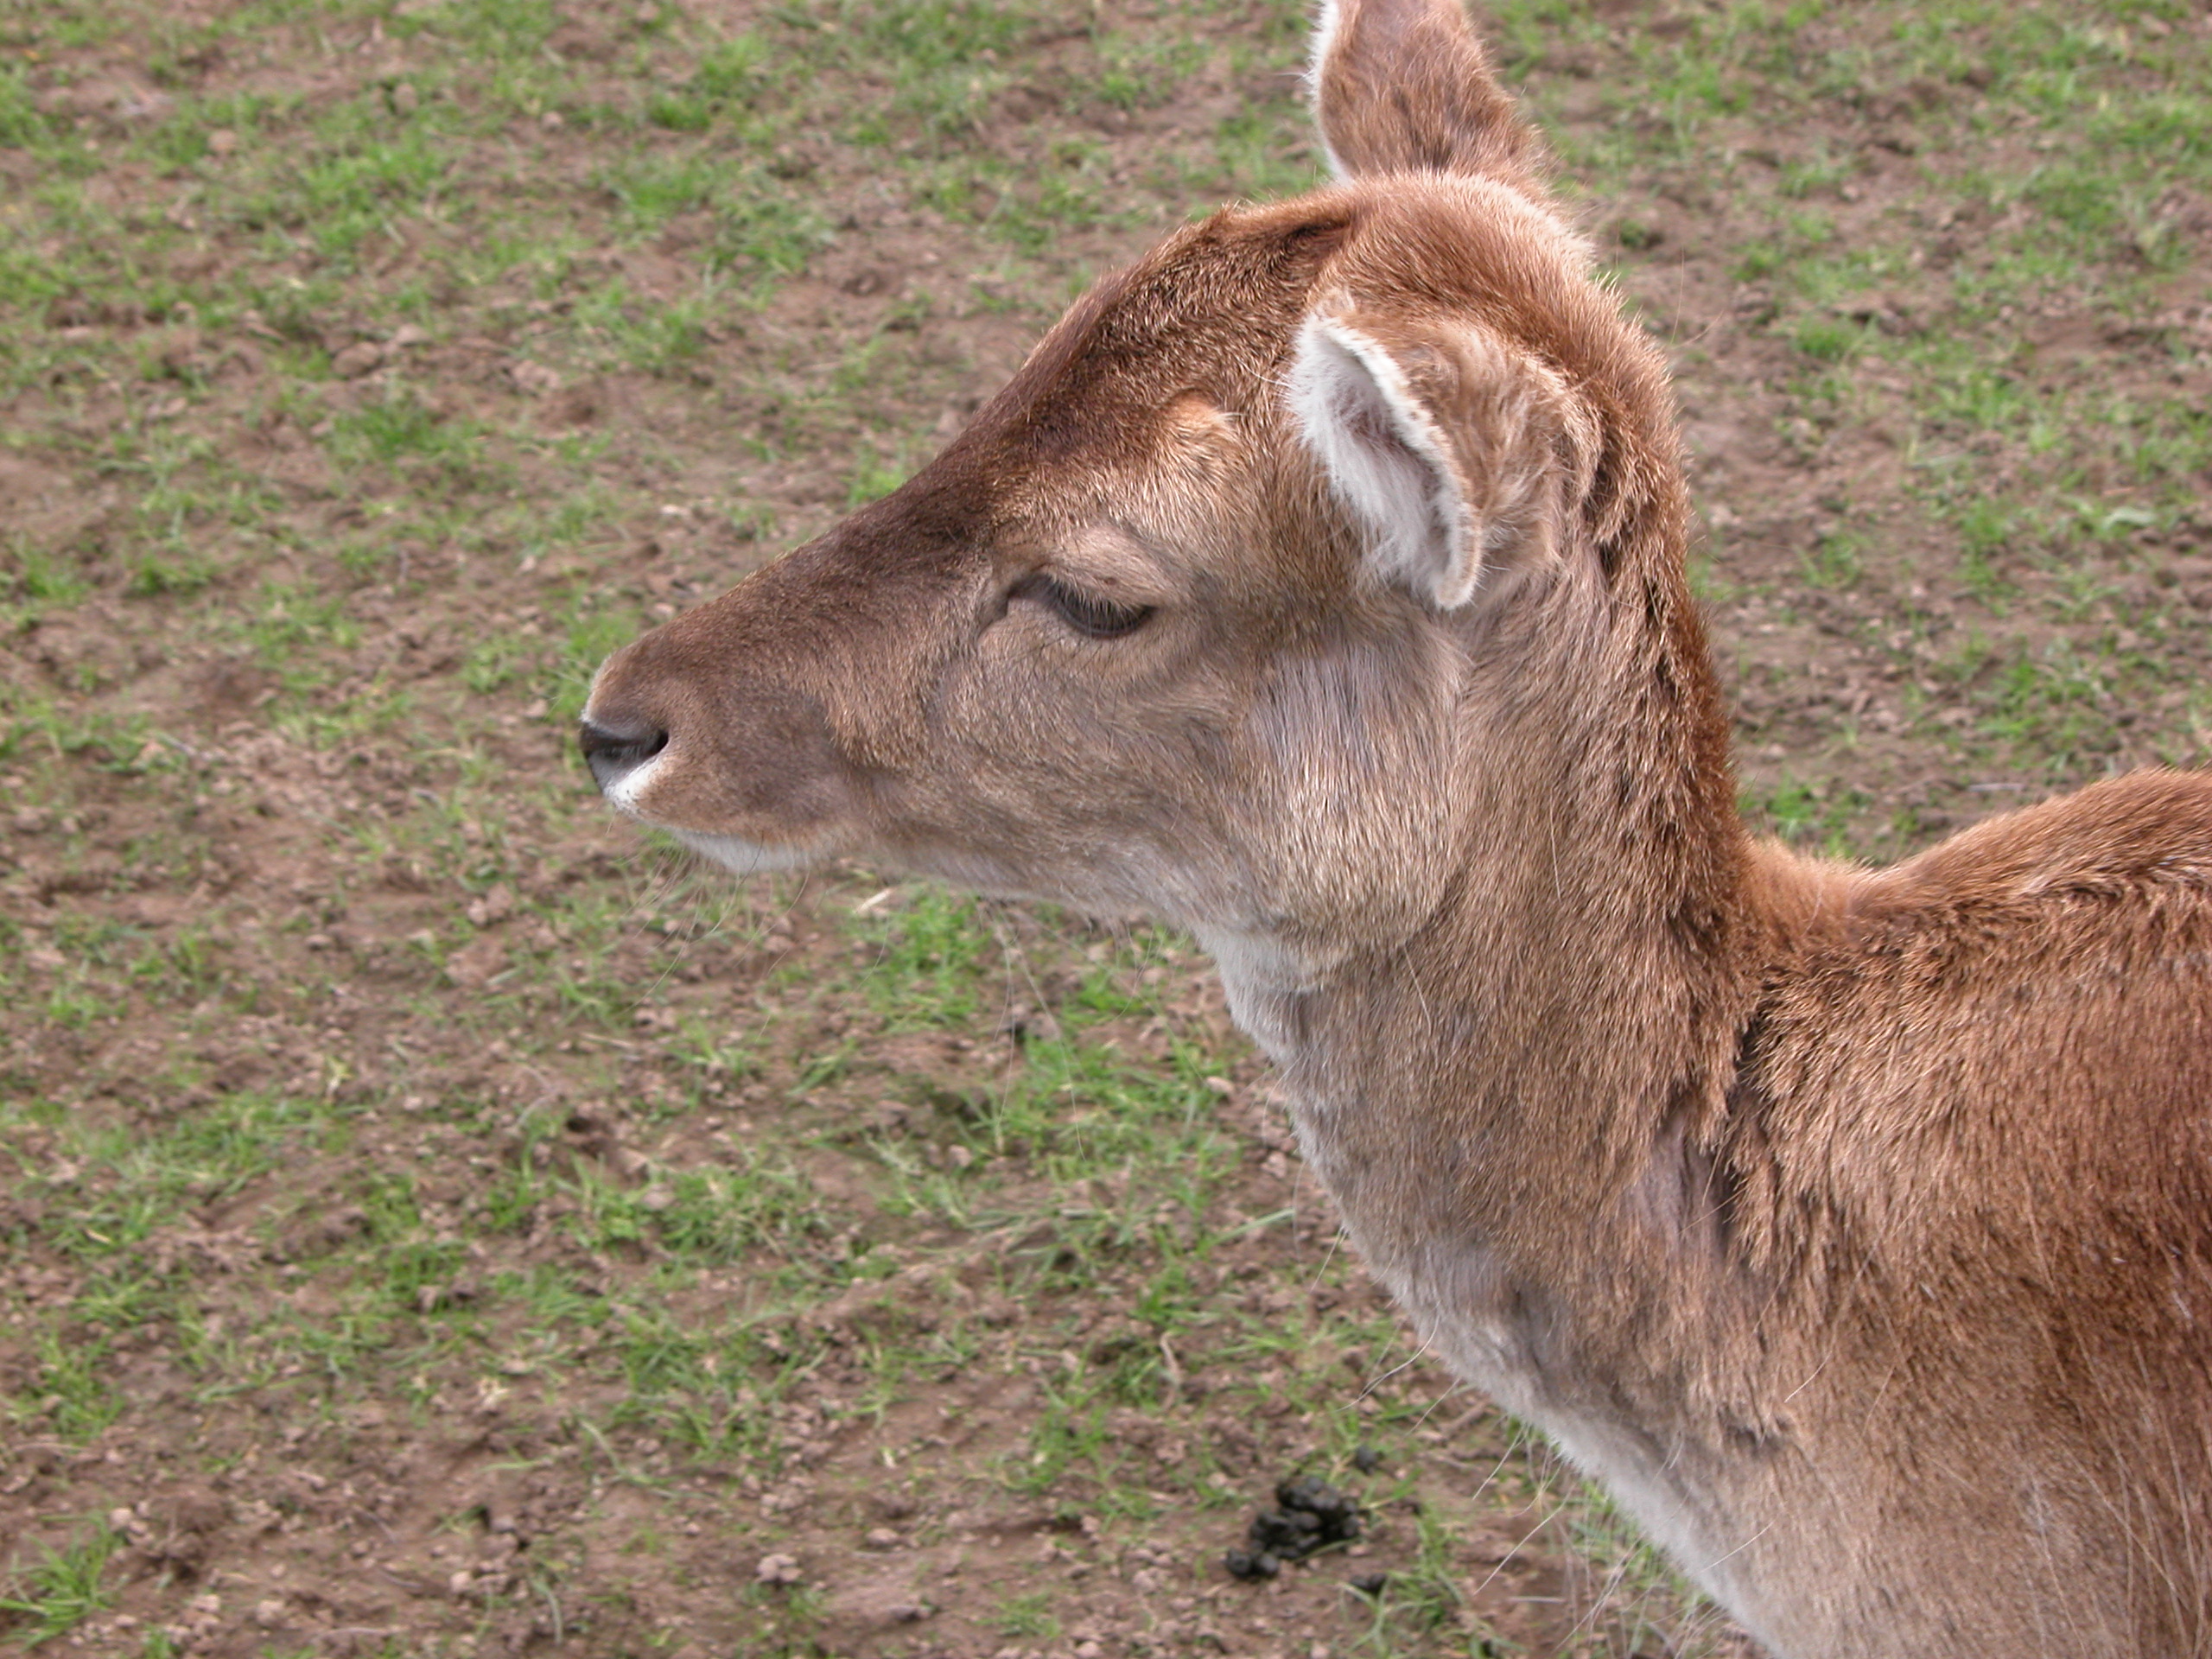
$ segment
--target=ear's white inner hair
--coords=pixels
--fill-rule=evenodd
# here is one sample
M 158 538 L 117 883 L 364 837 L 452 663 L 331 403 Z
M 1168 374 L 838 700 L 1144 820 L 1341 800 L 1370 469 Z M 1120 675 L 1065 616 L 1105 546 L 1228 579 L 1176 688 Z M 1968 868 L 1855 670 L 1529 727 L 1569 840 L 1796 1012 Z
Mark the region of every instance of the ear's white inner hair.
M 1480 549 L 1443 435 L 1408 387 L 1403 372 L 1383 347 L 1339 321 L 1314 317 L 1303 328 L 1290 378 L 1290 400 L 1302 435 L 1344 503 L 1371 537 L 1375 571 L 1386 581 L 1401 582 L 1442 609 L 1456 608 L 1471 598 L 1478 578 Z

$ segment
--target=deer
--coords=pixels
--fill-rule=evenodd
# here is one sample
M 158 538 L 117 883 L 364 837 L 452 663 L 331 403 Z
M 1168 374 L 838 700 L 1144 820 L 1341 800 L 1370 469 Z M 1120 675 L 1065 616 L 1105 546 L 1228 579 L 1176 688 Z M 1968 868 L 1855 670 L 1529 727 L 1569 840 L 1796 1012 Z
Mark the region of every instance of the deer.
M 2212 777 L 2141 770 L 1982 823 L 1885 869 L 1813 857 L 1752 833 L 1738 815 L 1725 703 L 1684 563 L 1691 523 L 1679 425 L 1662 356 L 1607 289 L 1548 182 L 1550 162 L 1458 0 L 1333 0 L 1319 16 L 1309 82 L 1330 180 L 1289 201 L 1225 207 L 1095 284 L 959 435 L 899 488 L 608 658 L 581 722 L 582 753 L 607 803 L 735 872 L 801 870 L 837 858 L 1104 916 L 1144 912 L 1189 932 L 1214 959 L 1234 1016 L 1273 1062 L 1307 1159 L 1366 1263 L 1455 1375 L 1547 1435 L 1777 1659 L 2212 1655 Z

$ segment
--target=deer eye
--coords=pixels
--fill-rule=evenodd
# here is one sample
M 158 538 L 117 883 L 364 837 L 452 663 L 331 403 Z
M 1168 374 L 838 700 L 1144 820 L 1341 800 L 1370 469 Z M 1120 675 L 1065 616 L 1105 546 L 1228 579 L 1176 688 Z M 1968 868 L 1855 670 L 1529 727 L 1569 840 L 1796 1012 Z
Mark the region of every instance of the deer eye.
M 1083 592 L 1046 575 L 1033 576 L 1014 590 L 1014 596 L 1032 599 L 1049 607 L 1074 631 L 1091 639 L 1114 639 L 1131 633 L 1149 618 L 1154 607 L 1124 604 Z

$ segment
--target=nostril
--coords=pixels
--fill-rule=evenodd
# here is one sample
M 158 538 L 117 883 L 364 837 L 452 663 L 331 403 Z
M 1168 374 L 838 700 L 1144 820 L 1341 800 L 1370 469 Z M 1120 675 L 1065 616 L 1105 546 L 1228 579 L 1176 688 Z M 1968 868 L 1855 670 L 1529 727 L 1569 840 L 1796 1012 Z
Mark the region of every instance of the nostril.
M 610 726 L 586 719 L 579 721 L 579 744 L 596 782 L 604 791 L 639 766 L 660 753 L 669 744 L 669 733 L 653 726 Z

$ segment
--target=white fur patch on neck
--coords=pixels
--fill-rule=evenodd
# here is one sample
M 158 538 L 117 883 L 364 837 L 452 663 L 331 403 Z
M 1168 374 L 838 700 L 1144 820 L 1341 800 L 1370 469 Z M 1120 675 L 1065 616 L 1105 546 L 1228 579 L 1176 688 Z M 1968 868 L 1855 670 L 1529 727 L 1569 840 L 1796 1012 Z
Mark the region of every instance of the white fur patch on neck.
M 1288 1065 L 1294 1058 L 1294 1039 L 1286 1016 L 1289 999 L 1311 986 L 1311 971 L 1284 943 L 1265 933 L 1194 924 L 1192 930 L 1199 944 L 1216 962 L 1232 1020 L 1279 1065 Z
M 1480 541 L 1446 439 L 1410 387 L 1402 369 L 1380 344 L 1336 319 L 1313 316 L 1303 327 L 1288 380 L 1289 404 L 1304 438 L 1345 505 L 1370 534 L 1373 567 L 1382 578 L 1404 585 L 1440 609 L 1457 608 L 1472 598 L 1480 572 Z

